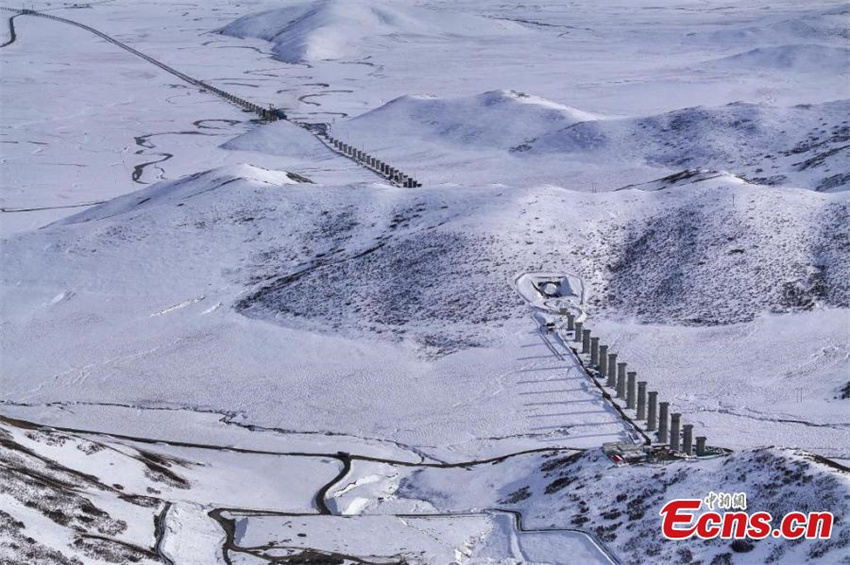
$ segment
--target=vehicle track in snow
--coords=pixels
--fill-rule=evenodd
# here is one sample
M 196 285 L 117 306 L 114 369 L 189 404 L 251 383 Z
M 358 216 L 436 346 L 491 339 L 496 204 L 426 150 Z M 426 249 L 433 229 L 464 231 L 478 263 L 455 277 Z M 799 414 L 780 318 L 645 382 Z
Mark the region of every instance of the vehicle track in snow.
M 17 40 L 16 32 L 14 24 L 14 19 L 21 15 L 20 13 L 12 15 L 8 18 L 9 38 L 6 42 L 0 44 L 0 48 L 2 48 L 12 44 Z
M 172 507 L 173 503 L 169 501 L 166 501 L 163 506 L 162 510 L 154 517 L 155 544 L 154 548 L 156 553 L 160 560 L 166 565 L 176 565 L 164 552 L 163 545 L 167 528 L 166 523 L 168 513 Z
M 91 436 L 109 440 L 163 446 L 201 449 L 235 453 L 331 459 L 341 462 L 340 471 L 315 492 L 315 512 L 284 512 L 270 509 L 254 508 L 222 507 L 213 508 L 206 514 L 219 525 L 226 536 L 221 549 L 225 563 L 232 564 L 228 552 L 240 553 L 274 562 L 258 552 L 264 549 L 270 549 L 276 546 L 256 548 L 242 548 L 237 543 L 235 521 L 224 514 L 236 514 L 244 517 L 257 516 L 307 517 L 343 515 L 332 511 L 326 500 L 327 495 L 347 476 L 356 462 L 379 463 L 409 468 L 454 469 L 470 469 L 477 466 L 490 465 L 521 456 L 537 453 L 556 453 L 584 451 L 576 448 L 541 448 L 510 453 L 496 457 L 449 463 L 418 462 L 345 453 L 282 452 L 167 440 L 67 427 L 53 426 L 0 415 L 0 422 L 25 430 L 37 430 L 47 434 L 59 432 L 78 436 L 84 439 Z M 477 517 L 499 513 L 512 515 L 517 533 L 568 533 L 585 537 L 592 542 L 611 563 L 618 563 L 616 558 L 594 534 L 575 528 L 549 528 L 539 529 L 527 528 L 523 525 L 521 512 L 496 508 L 473 512 L 451 512 L 424 514 L 392 514 L 398 518 L 430 518 Z M 164 552 L 163 546 L 166 530 L 166 518 L 173 505 L 173 501 L 151 496 L 162 502 L 162 507 L 154 519 L 154 541 L 153 550 L 132 546 L 134 550 L 155 556 L 166 565 L 175 564 Z M 320 550 L 298 548 L 307 555 L 338 559 L 343 558 L 365 564 L 373 563 L 355 556 L 340 555 Z M 58 465 L 75 475 L 79 473 L 52 460 L 44 459 L 54 465 Z M 85 477 L 90 480 L 100 481 L 90 475 Z M 114 491 L 112 487 L 104 486 L 107 490 Z M 65 484 L 56 484 L 64 488 Z M 128 494 L 121 492 L 122 497 Z

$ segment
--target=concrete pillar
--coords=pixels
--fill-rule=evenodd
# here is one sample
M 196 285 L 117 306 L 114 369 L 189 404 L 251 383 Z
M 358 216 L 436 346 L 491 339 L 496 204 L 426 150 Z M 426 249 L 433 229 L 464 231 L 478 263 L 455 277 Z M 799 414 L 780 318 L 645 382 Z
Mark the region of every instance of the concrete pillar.
M 591 337 L 590 340 L 591 364 L 594 368 L 599 366 L 599 337 Z
M 706 453 L 706 436 L 698 436 L 696 439 L 696 456 L 704 456 Z
M 574 329 L 575 320 L 575 316 L 570 313 L 567 313 L 567 331 L 573 331 Z
M 582 342 L 582 346 L 581 353 L 590 353 L 590 347 L 591 331 L 587 329 L 583 329 L 581 335 Z
M 608 357 L 608 345 L 599 345 L 599 371 L 600 377 L 604 377 L 607 375 Z
M 670 448 L 674 451 L 679 451 L 680 445 L 680 437 L 681 413 L 671 413 L 670 438 L 670 442 L 669 440 Z
M 616 398 L 625 398 L 626 394 L 626 362 L 617 363 L 617 365 Z
M 627 364 L 624 362 L 617 362 L 616 365 L 616 380 L 615 384 L 617 393 L 616 396 L 618 398 L 625 398 L 626 376 L 626 368 Z
M 686 424 L 682 426 L 683 430 L 683 452 L 687 455 L 693 455 L 693 424 Z
M 627 372 L 627 384 L 626 407 L 629 409 L 634 409 L 636 406 L 636 372 Z
M 577 322 L 575 323 L 574 334 L 574 341 L 579 342 L 577 341 L 581 341 L 583 328 L 582 329 L 583 323 L 581 322 Z
M 648 392 L 648 401 L 647 420 L 646 431 L 653 431 L 657 429 L 657 397 L 658 393 L 656 391 Z
M 647 381 L 641 381 L 637 383 L 637 419 L 642 420 L 646 419 L 646 393 Z
M 669 402 L 660 402 L 659 407 L 658 439 L 660 443 L 668 443 L 668 429 L 669 419 L 668 415 L 669 407 Z
M 608 379 L 605 385 L 612 388 L 616 386 L 617 355 L 616 353 L 612 353 L 608 355 Z

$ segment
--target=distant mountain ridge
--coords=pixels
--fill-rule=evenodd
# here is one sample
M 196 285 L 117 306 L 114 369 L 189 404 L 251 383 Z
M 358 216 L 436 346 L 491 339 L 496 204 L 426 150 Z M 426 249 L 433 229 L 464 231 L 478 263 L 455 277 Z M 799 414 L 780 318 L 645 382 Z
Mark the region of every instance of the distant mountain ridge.
M 251 37 L 272 42 L 275 58 L 286 62 L 295 63 L 323 60 L 352 59 L 360 57 L 362 43 L 380 37 L 391 38 L 395 36 L 412 35 L 476 37 L 480 36 L 525 33 L 526 29 L 517 23 L 458 13 L 445 18 L 445 13 L 399 4 L 372 4 L 347 0 L 321 0 L 317 2 L 304 2 L 245 16 L 219 30 L 222 34 L 243 38 Z

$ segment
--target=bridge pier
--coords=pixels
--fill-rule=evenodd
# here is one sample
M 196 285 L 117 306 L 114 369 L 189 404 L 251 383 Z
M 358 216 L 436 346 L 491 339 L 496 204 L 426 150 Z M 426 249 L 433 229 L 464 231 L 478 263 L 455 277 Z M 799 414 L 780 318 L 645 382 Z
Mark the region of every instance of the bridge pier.
M 599 364 L 599 337 L 591 337 L 590 340 L 591 366 L 598 368 Z
M 626 405 L 627 409 L 634 409 L 636 404 L 636 372 L 627 372 L 627 382 Z
M 696 439 L 696 456 L 704 456 L 706 453 L 706 436 L 698 436 Z
M 636 418 L 639 420 L 646 420 L 646 403 L 647 381 L 641 381 L 637 383 L 637 405 L 636 412 L 637 410 Z
M 670 436 L 670 442 L 669 440 L 670 448 L 674 451 L 679 451 L 680 447 L 680 437 L 681 413 L 671 413 Z
M 626 368 L 627 364 L 624 362 L 617 363 L 616 398 L 625 398 L 626 394 Z
M 648 408 L 646 430 L 648 431 L 652 431 L 656 430 L 657 424 L 657 397 L 658 395 L 657 391 L 652 391 L 648 393 Z
M 610 353 L 608 356 L 608 370 L 606 386 L 613 388 L 616 386 L 617 357 L 617 353 Z
M 687 455 L 693 455 L 693 424 L 686 424 L 682 426 L 683 430 L 683 452 Z
M 661 402 L 659 406 L 658 439 L 660 443 L 668 443 L 668 431 L 669 415 L 668 417 L 669 406 L 669 402 Z

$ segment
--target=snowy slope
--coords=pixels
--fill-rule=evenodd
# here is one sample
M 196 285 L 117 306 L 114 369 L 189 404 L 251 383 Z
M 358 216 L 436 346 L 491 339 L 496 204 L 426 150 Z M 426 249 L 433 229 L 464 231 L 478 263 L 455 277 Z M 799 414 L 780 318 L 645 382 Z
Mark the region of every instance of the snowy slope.
M 122 403 L 173 406 L 176 397 L 193 406 L 241 415 L 245 422 L 285 427 L 388 434 L 399 442 L 466 441 L 473 452 L 481 446 L 466 435 L 470 428 L 499 437 L 523 399 L 512 395 L 511 411 L 500 412 L 505 400 L 466 385 L 490 374 L 501 375 L 486 384 L 501 391 L 508 374 L 523 372 L 519 347 L 528 339 L 528 309 L 512 287 L 521 272 L 570 272 L 584 278 L 589 316 L 666 324 L 713 325 L 754 320 L 772 311 L 802 313 L 848 305 L 847 195 L 753 186 L 727 175 L 715 175 L 698 182 L 668 180 L 668 188 L 588 194 L 549 187 L 530 189 L 435 187 L 402 191 L 382 185 L 323 186 L 292 182 L 286 174 L 245 168 L 240 180 L 227 168 L 145 190 L 92 209 L 51 227 L 4 241 L 6 261 L 2 279 L 3 336 L 11 352 L 35 347 L 46 353 L 36 361 L 23 354 L 5 355 L 5 367 L 15 378 L 6 383 L 6 394 L 14 400 L 108 402 L 115 397 L 106 386 L 123 390 Z M 839 353 L 818 370 L 822 378 L 806 386 L 821 407 L 816 417 L 837 423 L 841 406 L 828 404 L 846 382 Z M 391 410 L 423 422 L 439 410 L 444 421 L 420 430 L 385 431 L 382 417 L 368 408 L 377 396 Z M 405 399 L 411 382 L 430 393 L 412 415 Z M 775 359 L 770 372 L 799 372 L 797 357 Z M 476 406 L 474 411 L 452 411 L 447 394 Z M 797 356 L 817 354 L 822 342 L 800 343 Z M 300 399 L 280 418 L 278 395 Z M 197 379 L 208 384 L 187 394 L 184 387 Z M 335 408 L 339 402 L 353 409 L 343 418 Z M 349 352 L 339 357 L 325 357 L 327 349 Z M 311 393 L 321 380 L 321 401 Z M 122 299 L 103 299 L 105 290 Z M 829 335 L 840 341 L 840 326 Z M 371 389 L 369 398 L 352 396 Z M 187 365 L 184 347 L 193 352 Z
M 406 144 L 433 143 L 468 149 L 508 149 L 527 140 L 580 122 L 597 119 L 594 115 L 525 93 L 498 89 L 473 96 L 447 99 L 433 96 L 409 96 L 401 97 L 335 128 L 334 131 L 355 141 L 363 140 L 368 143 L 380 136 L 406 140 Z
M 798 449 L 849 462 L 850 183 L 847 69 L 850 5 L 834 1 L 550 0 L 522 3 L 480 0 L 401 2 L 347 0 L 166 3 L 95 2 L 82 9 L 36 0 L 32 6 L 88 23 L 189 74 L 263 106 L 271 104 L 425 180 L 425 187 L 403 190 L 388 185 L 292 123 L 265 124 L 81 29 L 29 16 L 16 18 L 17 40 L 0 51 L 0 178 L 0 261 L 0 413 L 87 433 L 0 421 L 0 561 L 255 563 L 277 556 L 419 563 L 607 563 L 607 550 L 623 563 L 846 563 L 847 474 Z M 616 469 L 597 449 L 602 442 L 634 440 L 630 426 L 608 405 L 568 352 L 541 333 L 529 307 L 549 302 L 520 295 L 541 272 L 572 290 L 568 299 L 597 335 L 712 444 L 737 450 L 724 459 Z M 843 519 L 831 542 L 668 544 L 659 538 L 657 507 L 667 499 L 746 489 L 753 508 L 831 510 Z
M 615 551 L 625 564 L 662 563 L 844 563 L 850 546 L 850 528 L 844 519 L 850 511 L 850 473 L 828 465 L 809 454 L 773 448 L 740 452 L 720 459 L 659 465 L 615 467 L 600 449 L 578 454 L 542 457 L 517 462 L 514 466 L 503 465 L 472 470 L 418 470 L 392 482 L 400 485 L 388 505 L 394 504 L 393 498 L 427 501 L 438 511 L 459 511 L 473 504 L 523 512 L 525 528 L 576 527 L 591 532 Z M 734 545 L 729 540 L 717 539 L 698 543 L 667 541 L 660 535 L 659 511 L 664 503 L 675 498 L 703 498 L 710 492 L 747 493 L 747 511 L 765 510 L 777 518 L 791 511 L 832 511 L 836 518 L 836 528 L 830 540 L 799 543 L 771 539 Z M 380 504 L 372 512 L 382 512 Z
M 655 116 L 581 123 L 541 137 L 518 149 L 534 154 L 555 153 L 590 159 L 622 160 L 639 159 L 652 164 L 678 168 L 708 168 L 728 170 L 760 181 L 764 184 L 783 184 L 820 190 L 828 190 L 846 186 L 848 170 L 848 144 L 850 132 L 846 117 L 850 108 L 850 101 L 844 100 L 818 105 L 803 105 L 785 108 L 739 103 L 717 108 L 688 108 Z
M 686 168 L 702 168 L 726 170 L 760 184 L 800 187 L 820 191 L 846 190 L 850 185 L 850 101 L 844 100 L 822 104 L 787 107 L 737 103 L 721 107 L 696 107 L 647 117 L 605 119 L 529 95 L 500 90 L 468 98 L 404 97 L 334 127 L 332 132 L 358 147 L 365 147 L 416 170 L 448 166 L 453 174 L 427 172 L 434 181 L 447 181 L 462 173 L 485 182 L 550 183 L 573 187 L 576 175 L 586 175 L 595 168 L 622 171 L 620 187 L 629 183 L 630 171 L 656 169 L 655 177 Z M 613 188 L 610 180 L 603 178 L 599 184 Z
M 71 564 L 103 562 L 122 563 L 162 563 L 167 557 L 174 563 L 222 564 L 221 551 L 225 532 L 206 514 L 215 507 L 275 508 L 280 511 L 315 513 L 314 492 L 338 474 L 341 463 L 324 458 L 299 458 L 270 454 L 234 453 L 227 450 L 156 445 L 40 429 L 25 422 L 0 419 L 0 502 L 0 558 L 6 563 L 54 563 Z M 251 497 L 233 485 L 251 484 Z
M 363 44 L 404 42 L 406 36 L 425 36 L 436 40 L 454 38 L 500 36 L 524 33 L 524 28 L 511 22 L 501 22 L 465 14 L 448 15 L 433 10 L 402 4 L 380 4 L 368 1 L 319 0 L 299 3 L 285 7 L 245 16 L 222 28 L 221 33 L 239 38 L 251 37 L 273 42 L 275 57 L 282 61 L 293 63 L 335 59 L 358 59 L 364 54 Z
M 708 67 L 713 68 L 740 71 L 752 71 L 756 72 L 775 71 L 795 72 L 807 74 L 830 73 L 844 74 L 850 69 L 850 49 L 838 47 L 832 47 L 814 44 L 795 44 L 770 47 L 762 47 L 706 63 Z

